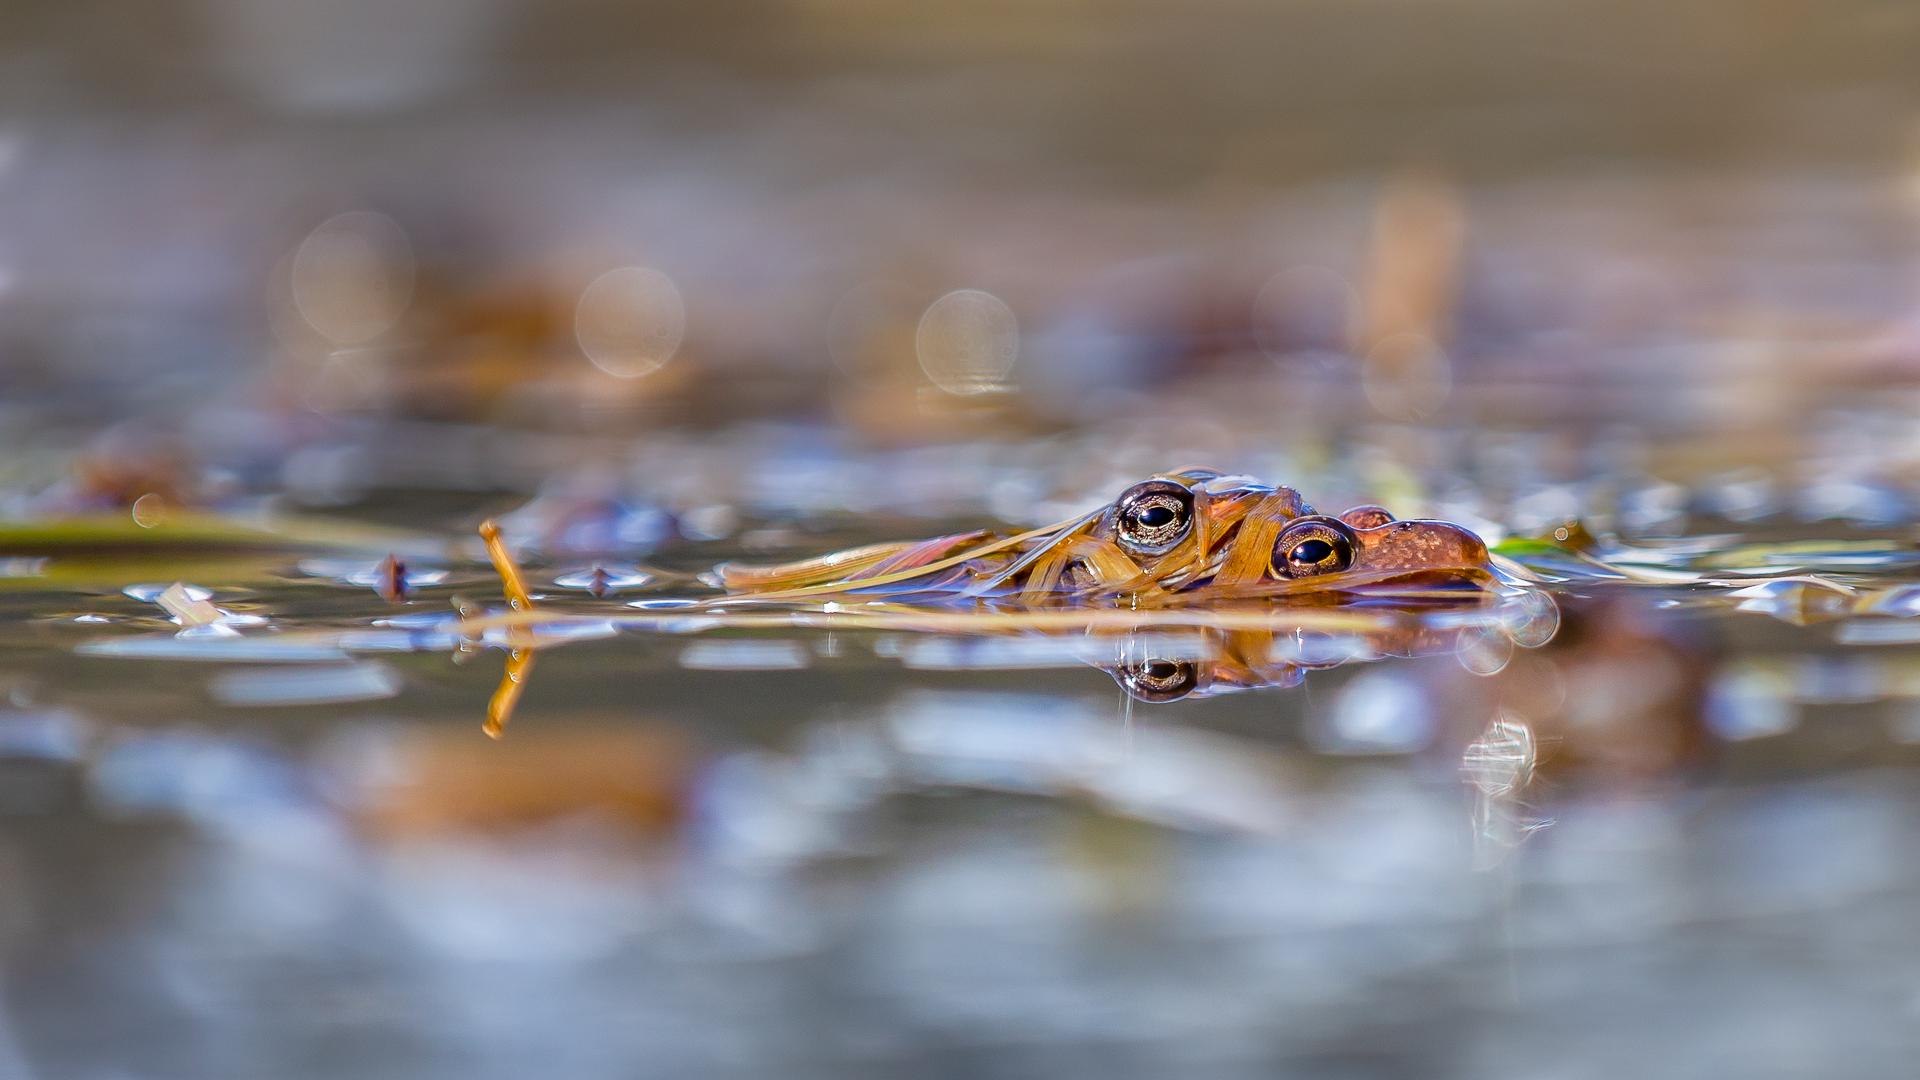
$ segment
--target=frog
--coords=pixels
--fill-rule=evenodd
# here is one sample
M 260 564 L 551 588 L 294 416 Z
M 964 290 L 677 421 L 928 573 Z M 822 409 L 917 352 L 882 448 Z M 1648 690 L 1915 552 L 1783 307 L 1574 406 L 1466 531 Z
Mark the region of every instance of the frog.
M 1198 466 L 1152 476 L 1127 488 L 1111 502 L 1059 524 L 1019 533 L 983 530 L 919 540 L 868 545 L 773 567 L 724 562 L 705 578 L 727 592 L 718 604 L 764 601 L 800 602 L 877 596 L 920 604 L 968 604 L 991 607 L 1106 606 L 1165 607 L 1247 600 L 1337 600 L 1373 594 L 1411 595 L 1489 588 L 1495 580 L 1487 547 L 1477 534 L 1457 524 L 1436 520 L 1400 520 L 1382 506 L 1361 505 L 1336 516 L 1318 513 L 1293 489 Z
M 1360 637 L 1338 638 L 1359 649 L 1318 655 L 1264 632 L 1233 633 L 1199 651 L 1205 659 L 1120 652 L 1107 670 L 1137 701 L 1162 702 L 1263 686 L 1295 685 L 1305 669 L 1389 655 L 1421 655 L 1452 642 L 1451 631 L 1431 635 L 1415 621 L 1402 623 L 1407 608 L 1483 606 L 1499 586 L 1487 547 L 1477 534 L 1457 524 L 1435 520 L 1401 520 L 1382 507 L 1364 504 L 1336 516 L 1319 514 L 1294 489 L 1195 466 L 1157 475 L 1127 487 L 1114 501 L 1053 526 L 1015 533 L 984 530 L 863 546 L 775 566 L 722 563 L 701 578 L 721 595 L 635 602 L 652 612 L 636 620 L 700 618 L 758 626 L 751 608 L 763 604 L 788 610 L 758 618 L 804 617 L 805 624 L 992 633 L 1045 630 L 1087 633 L 1096 618 L 1132 625 L 1156 611 L 1220 628 L 1236 613 L 1255 628 L 1294 620 L 1287 608 L 1380 604 Z M 511 656 L 484 728 L 499 738 L 524 687 L 540 644 L 532 628 L 569 618 L 540 611 L 495 522 L 488 520 L 480 529 L 513 610 L 462 625 L 470 638 L 492 628 L 506 631 Z

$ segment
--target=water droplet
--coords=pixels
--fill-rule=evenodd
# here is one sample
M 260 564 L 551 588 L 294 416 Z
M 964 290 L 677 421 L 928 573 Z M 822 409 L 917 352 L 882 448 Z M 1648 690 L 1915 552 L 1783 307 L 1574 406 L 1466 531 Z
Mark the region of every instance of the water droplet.
M 165 519 L 167 509 L 165 499 L 157 493 L 149 492 L 135 500 L 131 508 L 131 515 L 134 522 L 143 529 L 153 529 Z
M 1538 648 L 1550 642 L 1558 632 L 1560 621 L 1558 606 L 1552 595 L 1542 590 L 1529 590 L 1504 599 L 1498 608 L 1498 618 L 1514 644 L 1524 648 Z
M 1496 674 L 1505 668 L 1513 656 L 1514 641 L 1503 627 L 1472 626 L 1460 629 L 1456 638 L 1455 656 L 1462 667 L 1473 674 L 1487 676 Z

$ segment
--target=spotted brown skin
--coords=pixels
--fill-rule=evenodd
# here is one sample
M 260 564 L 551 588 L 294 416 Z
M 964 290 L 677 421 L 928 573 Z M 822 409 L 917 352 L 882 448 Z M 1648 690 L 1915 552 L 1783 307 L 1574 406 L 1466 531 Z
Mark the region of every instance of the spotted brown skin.
M 1355 569 L 1378 572 L 1441 572 L 1486 570 L 1489 555 L 1484 542 L 1474 533 L 1446 521 L 1391 521 L 1373 527 L 1356 529 L 1362 547 L 1355 563 Z
M 1316 514 L 1295 491 L 1204 469 L 1185 469 L 1136 483 L 1111 504 L 1071 521 L 1021 534 L 978 532 L 854 549 L 772 568 L 724 564 L 715 571 L 733 601 L 804 601 L 845 595 L 909 599 L 921 603 L 987 603 L 999 607 L 1102 604 L 1147 607 L 1277 598 L 1331 597 L 1351 593 L 1421 594 L 1491 583 L 1485 543 L 1461 526 L 1439 521 L 1397 521 L 1380 506 L 1360 506 L 1336 518 Z

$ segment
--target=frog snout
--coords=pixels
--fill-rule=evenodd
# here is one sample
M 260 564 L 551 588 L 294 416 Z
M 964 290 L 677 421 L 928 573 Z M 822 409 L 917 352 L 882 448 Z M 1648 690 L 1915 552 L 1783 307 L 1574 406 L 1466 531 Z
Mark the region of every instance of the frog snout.
M 1361 550 L 1353 569 L 1376 572 L 1435 570 L 1485 569 L 1489 563 L 1485 543 L 1471 531 L 1448 522 L 1417 520 L 1401 521 L 1356 531 Z

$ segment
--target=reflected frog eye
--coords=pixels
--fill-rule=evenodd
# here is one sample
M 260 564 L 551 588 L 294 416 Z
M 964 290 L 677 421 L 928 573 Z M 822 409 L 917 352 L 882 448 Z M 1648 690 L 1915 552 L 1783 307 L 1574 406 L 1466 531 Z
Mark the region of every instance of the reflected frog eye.
M 1276 541 L 1270 565 L 1271 574 L 1277 578 L 1303 578 L 1342 572 L 1352 565 L 1357 544 L 1351 529 L 1338 519 L 1314 516 L 1296 519 L 1283 530 Z
M 1193 494 L 1186 488 L 1170 481 L 1151 481 L 1131 487 L 1115 504 L 1114 532 L 1122 544 L 1134 553 L 1156 555 L 1169 551 L 1189 532 L 1192 519 Z
M 1122 665 L 1115 673 L 1115 677 L 1127 694 L 1137 700 L 1150 703 L 1170 702 L 1186 697 L 1198 687 L 1199 677 L 1197 666 L 1189 661 L 1154 657 Z

